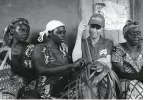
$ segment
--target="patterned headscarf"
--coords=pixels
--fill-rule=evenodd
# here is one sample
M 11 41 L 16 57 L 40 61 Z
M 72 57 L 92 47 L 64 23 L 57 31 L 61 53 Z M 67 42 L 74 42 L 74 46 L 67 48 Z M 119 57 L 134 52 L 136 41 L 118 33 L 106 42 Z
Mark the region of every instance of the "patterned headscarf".
M 48 23 L 47 24 L 45 30 L 39 33 L 40 37 L 39 35 L 38 41 L 41 42 L 43 41 L 43 37 L 44 35 L 48 36 L 50 34 L 48 32 L 53 30 L 58 27 L 62 26 L 66 26 L 61 22 L 56 20 L 53 20 Z
M 24 18 L 15 18 L 17 19 L 13 19 L 11 22 L 4 30 L 3 38 L 7 45 L 11 45 L 11 44 L 13 37 L 13 33 L 10 31 L 13 29 L 18 25 L 24 24 L 28 26 L 29 28 L 30 29 L 28 20 Z
M 138 22 L 134 22 L 130 20 L 129 19 L 123 29 L 123 32 L 124 36 L 125 36 L 127 32 L 132 30 L 134 28 L 139 28 L 139 23 Z
M 11 48 L 10 47 L 12 43 L 13 37 L 13 33 L 10 31 L 13 29 L 18 25 L 24 24 L 28 26 L 29 26 L 29 25 L 28 21 L 24 18 L 17 18 L 13 20 L 12 21 L 4 30 L 3 40 L 0 41 L 1 42 L 3 42 L 3 45 L 0 49 L 0 53 L 4 52 L 2 51 L 7 51 L 6 55 L 2 62 L 0 66 L 0 69 L 3 69 L 7 59 L 9 56 L 10 61 L 11 59 Z

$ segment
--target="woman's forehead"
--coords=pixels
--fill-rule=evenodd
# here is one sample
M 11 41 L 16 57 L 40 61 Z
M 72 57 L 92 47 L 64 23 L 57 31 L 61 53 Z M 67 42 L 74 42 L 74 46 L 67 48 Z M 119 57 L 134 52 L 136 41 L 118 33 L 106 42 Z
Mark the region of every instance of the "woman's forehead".
M 20 24 L 15 27 L 17 28 L 29 28 L 29 26 L 24 24 Z
M 134 27 L 129 30 L 133 31 L 141 31 L 139 27 Z
M 65 30 L 65 26 L 59 26 L 61 27 L 58 27 L 54 30 Z

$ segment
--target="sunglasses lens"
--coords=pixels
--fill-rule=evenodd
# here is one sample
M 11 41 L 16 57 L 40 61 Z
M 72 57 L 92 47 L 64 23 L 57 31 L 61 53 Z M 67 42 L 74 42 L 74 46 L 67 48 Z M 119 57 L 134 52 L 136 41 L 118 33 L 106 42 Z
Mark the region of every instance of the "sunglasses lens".
M 101 29 L 101 26 L 97 25 L 96 24 L 96 29 Z
M 93 24 L 91 24 L 91 28 L 95 28 L 95 25 Z
M 91 28 L 101 29 L 101 26 L 96 24 L 91 24 Z

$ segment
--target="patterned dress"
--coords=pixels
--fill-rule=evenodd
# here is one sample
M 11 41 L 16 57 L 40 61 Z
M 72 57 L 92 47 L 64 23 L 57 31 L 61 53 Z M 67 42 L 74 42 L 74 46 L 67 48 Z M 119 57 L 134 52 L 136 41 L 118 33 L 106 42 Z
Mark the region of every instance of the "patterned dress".
M 46 98 L 44 99 L 51 98 L 51 96 L 58 97 L 59 97 L 60 93 L 59 95 L 59 92 L 62 91 L 65 85 L 63 85 L 67 83 L 67 80 L 64 79 L 66 78 L 68 74 L 67 73 L 63 75 L 57 74 L 59 75 L 55 75 L 51 77 L 43 76 L 39 76 L 38 80 L 37 81 L 38 84 L 36 88 L 39 93 L 40 93 L 41 97 L 42 98 Z M 65 47 L 63 48 L 60 48 L 61 54 L 64 56 L 60 59 L 57 59 L 55 55 L 52 51 L 51 48 L 48 48 L 44 46 L 43 49 L 44 58 L 45 64 L 49 67 L 53 67 L 55 66 L 68 64 L 68 59 L 67 50 L 65 49 L 63 49 L 68 47 L 65 44 Z M 60 61 L 63 60 L 62 62 Z M 64 71 L 63 73 L 65 73 Z
M 27 81 L 28 80 L 23 77 L 19 75 L 12 72 L 11 69 L 11 65 L 7 63 L 6 62 L 4 66 L 1 70 L 0 68 L 0 98 L 3 99 L 16 99 L 18 94 L 19 89 L 23 87 L 27 82 Z M 31 56 L 32 50 L 33 52 L 34 45 L 30 44 L 30 45 L 25 46 L 22 50 L 20 55 L 21 59 L 20 61 L 22 65 L 23 66 L 18 66 L 21 67 L 25 67 L 31 69 L 32 67 Z
M 112 62 L 118 62 L 123 64 L 124 70 L 124 71 L 128 73 L 132 73 L 139 72 L 141 69 L 143 65 L 143 54 L 141 51 L 139 54 L 135 59 L 132 59 L 132 58 L 123 48 L 120 44 L 118 45 L 116 45 L 115 49 L 112 55 Z M 143 94 L 142 96 L 143 91 L 142 84 L 140 81 L 136 80 L 120 79 L 121 84 L 122 88 L 123 95 L 125 95 L 125 98 L 128 99 L 143 99 Z M 127 65 L 131 65 L 132 66 L 127 66 Z
M 25 91 L 32 91 L 30 90 L 37 91 L 38 93 L 39 96 L 40 94 L 40 98 L 44 99 L 59 98 L 61 94 L 60 95 L 60 91 L 62 91 L 66 84 L 67 84 L 69 72 L 68 73 L 66 73 L 64 72 L 60 73 L 56 75 L 50 76 L 52 77 L 48 76 L 39 76 L 25 87 Z M 43 59 L 46 66 L 48 67 L 52 67 L 68 64 L 69 62 L 70 57 L 67 55 L 68 49 L 68 47 L 64 44 L 63 43 L 59 50 L 58 54 L 56 54 L 53 52 L 51 47 L 47 47 L 46 45 L 42 44 L 38 45 L 42 47 L 42 51 L 41 51 L 43 55 L 44 58 L 41 59 Z M 61 56 L 58 55 L 60 54 Z M 59 56 L 56 56 L 57 55 Z

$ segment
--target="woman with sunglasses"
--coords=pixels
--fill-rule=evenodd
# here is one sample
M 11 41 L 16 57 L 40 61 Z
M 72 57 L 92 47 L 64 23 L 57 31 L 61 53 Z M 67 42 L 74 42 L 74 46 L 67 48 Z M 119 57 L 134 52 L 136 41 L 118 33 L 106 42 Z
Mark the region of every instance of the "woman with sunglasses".
M 90 35 L 87 39 L 88 44 L 92 60 L 95 61 L 97 60 L 107 62 L 105 63 L 109 64 L 109 67 L 111 67 L 111 63 L 110 65 L 111 59 L 111 51 L 113 46 L 113 42 L 111 40 L 103 38 L 101 35 L 102 33 L 103 35 L 105 24 L 105 20 L 103 16 L 104 15 L 102 15 L 98 13 L 97 14 L 93 14 L 90 19 L 88 24 L 89 30 L 89 35 Z M 84 32 L 85 31 L 87 26 L 85 22 L 83 21 L 82 21 L 79 26 L 78 31 L 78 33 L 75 45 L 72 56 L 73 57 L 73 61 L 77 60 L 78 58 L 82 58 L 82 57 L 87 59 L 87 61 L 90 61 L 89 56 L 89 55 L 86 42 L 83 38 L 82 40 L 82 36 Z
M 37 72 L 38 78 L 36 79 L 37 85 L 35 89 L 37 90 L 42 99 L 49 99 L 53 97 L 58 98 L 59 98 L 61 94 L 60 93 L 63 89 L 67 83 L 69 79 L 69 73 L 72 69 L 76 69 L 82 65 L 86 61 L 83 59 L 79 59 L 72 64 L 69 64 L 70 57 L 68 55 L 68 48 L 66 44 L 64 44 L 64 42 L 66 34 L 66 30 L 65 26 L 62 22 L 55 20 L 51 20 L 46 26 L 46 27 L 45 31 L 41 32 L 40 31 L 40 36 L 38 39 L 39 43 L 43 41 L 43 36 L 46 35 L 48 39 L 49 40 L 45 43 L 36 45 L 33 52 L 32 57 L 33 62 Z
M 119 97 L 122 99 L 143 99 L 143 93 L 142 95 L 143 90 L 142 86 L 143 78 L 143 53 L 142 36 L 140 28 L 138 22 L 135 22 L 128 20 L 126 25 L 124 26 L 123 31 L 124 39 L 125 37 L 126 41 L 125 43 L 121 43 L 115 46 L 115 47 L 112 54 L 112 63 L 116 72 L 118 75 L 120 79 L 122 88 L 122 95 Z
M 3 62 L 1 63 L 0 78 L 0 86 L 2 94 L 2 98 L 5 99 L 16 99 L 18 94 L 18 91 L 26 84 L 34 78 L 35 78 L 35 72 L 33 68 L 33 66 L 31 62 L 31 55 L 34 45 L 27 43 L 26 40 L 28 39 L 30 30 L 30 26 L 28 21 L 24 18 L 17 18 L 13 20 L 12 21 L 6 28 L 5 27 L 3 41 L 3 45 L 0 49 L 1 53 L 0 54 L 0 58 Z M 7 58 L 7 53 L 8 55 L 9 53 L 9 58 Z M 11 60 L 9 59 L 10 57 L 11 59 Z M 5 64 L 3 63 L 4 61 L 5 63 Z M 7 66 L 8 64 L 9 66 L 9 67 Z M 7 52 L 8 49 L 8 53 Z
M 90 19 L 88 24 L 89 30 L 89 37 L 85 39 L 82 39 L 82 36 L 87 26 L 84 21 L 81 22 L 78 28 L 78 32 L 76 41 L 72 55 L 73 61 L 74 61 L 80 58 L 84 58 L 87 60 L 87 64 L 86 68 L 92 68 L 96 70 L 86 69 L 87 71 L 81 72 L 81 74 L 79 78 L 77 76 L 79 75 L 76 75 L 76 80 L 81 78 L 86 75 L 85 72 L 88 73 L 88 76 L 86 76 L 92 79 L 86 79 L 88 78 L 83 79 L 83 82 L 80 82 L 80 85 L 82 85 L 82 90 L 83 88 L 85 92 L 81 93 L 80 95 L 82 94 L 81 99 L 111 99 L 116 97 L 115 92 L 112 90 L 112 96 L 107 96 L 105 95 L 110 95 L 111 93 L 106 90 L 111 90 L 114 86 L 110 89 L 103 87 L 104 85 L 109 84 L 107 80 L 109 80 L 107 74 L 104 78 L 104 76 L 100 76 L 102 77 L 99 81 L 99 77 L 97 80 L 97 75 L 99 75 L 103 69 L 103 63 L 105 64 L 109 71 L 111 71 L 111 51 L 113 46 L 113 42 L 111 40 L 103 38 L 101 35 L 104 32 L 105 22 L 104 16 L 98 13 L 94 14 L 93 14 Z M 101 62 L 102 67 L 97 67 L 97 62 Z M 81 84 L 85 83 L 85 86 Z M 98 81 L 99 82 L 94 82 L 94 81 Z M 98 68 L 98 69 L 97 71 L 96 68 Z M 74 92 L 73 94 L 75 95 Z M 106 82 L 105 80 L 106 78 Z M 92 95 L 93 93 L 93 97 Z M 78 84 L 79 86 L 79 83 Z

